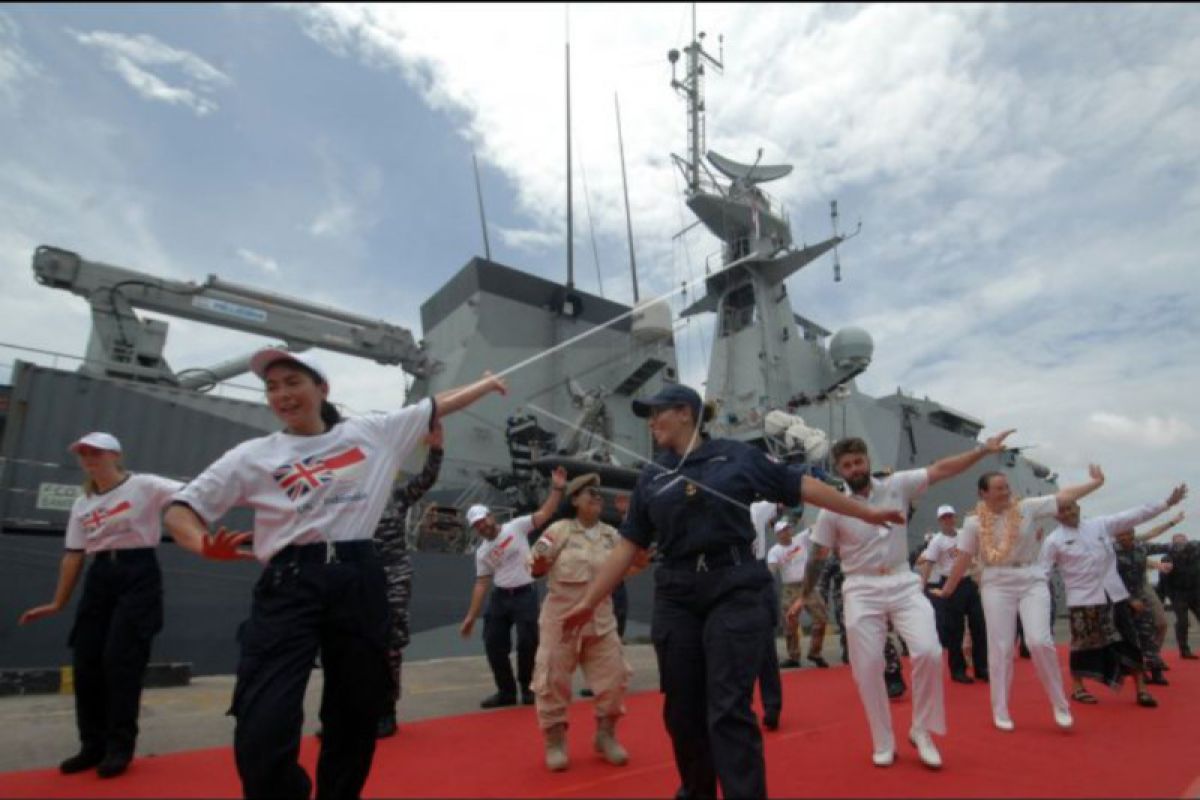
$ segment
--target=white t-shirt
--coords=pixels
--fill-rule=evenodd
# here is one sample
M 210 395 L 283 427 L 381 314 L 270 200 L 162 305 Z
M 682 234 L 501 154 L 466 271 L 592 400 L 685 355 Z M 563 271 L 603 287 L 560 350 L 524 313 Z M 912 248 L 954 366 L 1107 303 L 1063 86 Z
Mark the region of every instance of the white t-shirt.
M 501 527 L 495 538 L 489 541 L 485 540 L 477 549 L 475 555 L 477 577 L 492 576 L 494 585 L 501 588 L 512 589 L 531 583 L 533 579 L 529 567 L 530 550 L 528 536 L 534 529 L 532 514 L 512 519 Z
M 65 537 L 65 549 L 82 550 L 91 553 L 110 550 L 155 547 L 160 543 L 162 512 L 183 483 L 149 474 L 130 474 L 123 482 L 104 493 L 80 496 L 73 502 Z
M 767 561 L 768 567 L 777 569 L 780 573 L 782 583 L 787 584 L 799 584 L 803 582 L 811 545 L 811 529 L 806 529 L 798 535 L 793 537 L 791 544 L 786 546 L 781 543 L 774 545 L 767 554 Z
M 940 531 L 930 540 L 925 550 L 921 553 L 920 558 L 932 563 L 930 574 L 931 581 L 948 577 L 957 557 L 959 541 L 957 536 L 949 536 Z
M 750 514 L 755 533 L 755 539 L 753 547 L 753 551 L 756 558 L 763 559 L 767 553 L 768 530 L 778 515 L 776 503 L 764 500 L 751 503 L 750 508 Z
M 1046 539 L 1042 547 L 1040 559 L 1047 572 L 1056 565 L 1064 581 L 1068 606 L 1074 607 L 1102 605 L 1108 600 L 1118 602 L 1128 599 L 1129 594 L 1118 572 L 1112 538 L 1121 531 L 1131 529 L 1166 510 L 1165 503 L 1144 505 L 1118 514 L 1083 519 L 1077 528 L 1057 527 Z
M 859 572 L 873 573 L 883 568 L 908 571 L 907 524 L 880 526 L 827 510 L 822 510 L 813 529 L 812 543 L 836 549 L 840 558 L 844 574 L 849 576 Z M 870 492 L 865 501 L 870 507 L 896 509 L 907 513 L 910 501 L 921 494 L 928 487 L 928 475 L 925 468 L 897 472 L 881 479 L 872 478 Z M 855 500 L 865 500 L 861 496 L 851 495 Z
M 245 442 L 228 451 L 173 498 L 188 505 L 207 522 L 215 521 L 234 506 L 248 506 L 254 510 L 254 553 L 263 564 L 288 545 L 371 539 L 387 503 L 397 469 L 429 431 L 434 410 L 433 400 L 428 399 L 391 413 L 378 413 L 345 419 L 323 434 L 307 436 L 279 432 Z
M 1020 520 L 1018 540 L 1006 557 L 997 563 L 991 563 L 986 553 L 981 553 L 978 539 L 980 530 L 979 518 L 976 514 L 966 518 L 959 536 L 959 549 L 978 557 L 983 567 L 1008 566 L 1026 566 L 1037 562 L 1041 543 L 1036 532 L 1054 518 L 1057 511 L 1057 501 L 1054 495 L 1023 499 L 1019 501 Z M 1001 544 L 1005 535 L 1005 524 L 1003 517 L 996 519 L 995 527 L 996 547 Z

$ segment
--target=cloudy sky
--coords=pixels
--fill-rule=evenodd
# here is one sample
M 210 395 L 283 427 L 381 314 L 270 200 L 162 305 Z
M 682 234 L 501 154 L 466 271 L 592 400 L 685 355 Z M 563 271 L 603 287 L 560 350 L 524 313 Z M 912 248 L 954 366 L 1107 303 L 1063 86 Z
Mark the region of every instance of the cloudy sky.
M 691 221 L 669 158 L 685 146 L 684 103 L 671 91 L 667 50 L 688 43 L 689 5 L 482 6 L 16 5 L 0 8 L 0 380 L 23 345 L 82 355 L 90 323 L 84 300 L 35 285 L 28 265 L 37 244 L 61 245 L 96 260 L 192 281 L 212 273 L 406 325 L 420 337 L 419 304 L 483 247 L 470 164 L 477 153 L 495 260 L 556 280 L 565 277 L 564 38 L 571 38 L 575 163 L 575 259 L 578 285 L 624 303 L 631 299 L 614 106 L 620 97 L 636 246 L 645 293 L 659 294 L 699 276 L 718 244 L 698 229 L 674 238 Z M 856 323 L 875 336 L 875 360 L 859 387 L 879 395 L 903 387 L 1017 431 L 1016 441 L 1071 482 L 1094 460 L 1106 466 L 1110 484 L 1090 505 L 1105 512 L 1164 495 L 1173 481 L 1196 478 L 1200 437 L 1200 277 L 1200 9 L 1193 5 L 699 6 L 709 49 L 723 49 L 726 70 L 708 72 L 708 146 L 738 160 L 794 163 L 793 175 L 768 187 L 787 205 L 798 243 L 829 235 L 828 201 L 837 198 L 845 228 L 862 219 L 863 234 L 842 248 L 843 280 L 834 284 L 828 256 L 792 278 L 788 286 L 796 310 L 832 329 Z M 357 411 L 403 402 L 404 374 L 347 357 L 328 357 L 338 400 Z M 256 338 L 174 319 L 166 352 L 175 368 L 207 365 L 258 346 Z M 680 327 L 677 342 L 685 380 L 702 382 L 712 324 L 696 320 Z

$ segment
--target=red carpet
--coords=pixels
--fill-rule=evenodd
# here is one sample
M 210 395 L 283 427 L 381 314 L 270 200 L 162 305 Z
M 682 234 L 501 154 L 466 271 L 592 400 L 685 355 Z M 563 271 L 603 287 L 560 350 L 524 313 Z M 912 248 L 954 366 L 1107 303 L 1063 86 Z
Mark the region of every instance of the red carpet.
M 1048 704 L 1029 661 L 1017 661 L 1011 712 L 1018 730 L 1006 734 L 992 728 L 986 685 L 946 684 L 950 736 L 937 739 L 946 767 L 938 773 L 923 768 L 905 737 L 912 710 L 907 696 L 891 704 L 899 746 L 896 765 L 884 770 L 871 766 L 867 727 L 848 668 L 784 672 L 785 706 L 780 730 L 765 735 L 770 793 L 777 797 L 1200 797 L 1200 743 L 1197 739 L 1197 711 L 1200 707 L 1200 662 L 1180 661 L 1172 650 L 1169 687 L 1153 687 L 1161 707 L 1147 710 L 1136 706 L 1131 683 L 1117 695 L 1092 685 L 1100 705 L 1073 705 L 1075 729 L 1063 732 L 1055 727 Z M 643 692 L 628 699 L 629 714 L 619 731 L 632 759 L 624 769 L 603 764 L 590 750 L 592 726 L 590 701 L 576 701 L 571 710 L 571 769 L 554 775 L 543 768 L 541 743 L 532 708 L 524 707 L 404 724 L 398 736 L 380 743 L 366 797 L 670 797 L 677 787 L 677 777 L 661 718 L 660 695 Z M 240 789 L 229 747 L 138 758 L 125 776 L 103 782 L 91 772 L 70 777 L 43 770 L 0 774 L 0 796 L 14 797 L 238 797 Z M 301 760 L 312 774 L 318 743 L 311 736 L 305 740 Z

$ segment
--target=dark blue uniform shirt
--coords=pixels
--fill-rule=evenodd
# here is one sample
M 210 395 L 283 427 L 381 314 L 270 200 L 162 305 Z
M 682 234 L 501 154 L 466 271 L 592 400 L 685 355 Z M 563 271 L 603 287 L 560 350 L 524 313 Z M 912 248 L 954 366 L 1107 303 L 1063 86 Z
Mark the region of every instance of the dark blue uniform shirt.
M 680 469 L 680 457 L 671 450 L 663 451 L 643 469 L 631 498 L 628 514 L 620 529 L 621 535 L 640 547 L 647 548 L 656 540 L 662 559 L 670 561 L 739 545 L 750 546 L 756 538 L 748 511 L 749 504 L 760 497 L 794 507 L 801 502 L 800 483 L 805 470 L 773 461 L 762 450 L 735 440 L 714 439 L 705 441 L 689 454 Z

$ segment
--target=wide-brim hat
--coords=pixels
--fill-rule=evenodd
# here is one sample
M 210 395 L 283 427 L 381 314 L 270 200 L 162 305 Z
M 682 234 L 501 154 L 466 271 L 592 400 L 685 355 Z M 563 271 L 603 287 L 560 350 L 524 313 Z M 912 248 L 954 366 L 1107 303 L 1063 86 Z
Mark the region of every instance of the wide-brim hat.
M 570 499 L 581 490 L 590 486 L 598 486 L 602 483 L 599 474 L 593 472 L 580 475 L 571 480 L 567 485 L 565 491 L 565 496 Z

